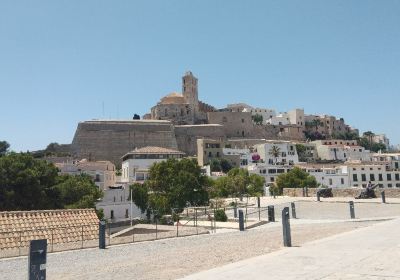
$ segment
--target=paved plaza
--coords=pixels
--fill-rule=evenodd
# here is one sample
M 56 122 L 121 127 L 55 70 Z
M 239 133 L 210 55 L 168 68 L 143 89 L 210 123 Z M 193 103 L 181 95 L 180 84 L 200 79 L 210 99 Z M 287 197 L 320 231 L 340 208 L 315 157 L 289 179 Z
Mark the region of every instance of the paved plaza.
M 282 248 L 282 226 L 279 219 L 274 223 L 268 223 L 244 232 L 232 229 L 220 229 L 217 233 L 114 246 L 101 250 L 96 248 L 48 254 L 47 273 L 49 279 L 177 279 L 186 277 L 193 279 L 236 279 L 240 276 L 244 279 L 364 279 L 395 279 L 396 275 L 400 275 L 396 269 L 399 256 L 398 233 L 400 229 L 400 204 L 395 202 L 388 204 L 359 202 L 355 203 L 356 219 L 349 219 L 347 199 L 318 203 L 311 199 L 293 198 L 264 198 L 262 202 L 262 206 L 274 203 L 278 219 L 281 209 L 295 200 L 298 219 L 291 219 L 293 248 Z M 3 279 L 27 279 L 27 257 L 0 259 L 0 272 Z

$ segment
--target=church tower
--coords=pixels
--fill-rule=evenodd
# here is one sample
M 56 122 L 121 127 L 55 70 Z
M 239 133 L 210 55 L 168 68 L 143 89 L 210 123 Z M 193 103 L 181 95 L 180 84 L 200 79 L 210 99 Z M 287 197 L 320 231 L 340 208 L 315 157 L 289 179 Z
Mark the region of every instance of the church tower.
M 189 103 L 190 106 L 193 111 L 193 114 L 195 118 L 198 113 L 199 109 L 198 90 L 198 79 L 192 74 L 193 73 L 189 71 L 185 73 L 185 74 L 182 78 L 182 92 L 186 102 Z

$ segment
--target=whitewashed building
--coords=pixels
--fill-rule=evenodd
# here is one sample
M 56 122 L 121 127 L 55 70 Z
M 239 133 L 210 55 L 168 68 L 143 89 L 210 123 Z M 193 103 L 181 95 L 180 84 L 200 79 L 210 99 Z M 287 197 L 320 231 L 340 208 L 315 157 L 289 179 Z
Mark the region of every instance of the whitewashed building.
M 316 149 L 319 159 L 323 160 L 334 161 L 352 161 L 356 160 L 361 161 L 372 161 L 371 152 L 363 147 L 358 145 L 356 140 L 320 140 L 311 142 L 316 145 Z
M 258 144 L 254 146 L 255 150 L 260 156 L 262 162 L 269 164 L 276 164 L 287 165 L 285 164 L 291 165 L 299 163 L 299 160 L 296 148 L 296 144 L 288 141 L 280 141 L 268 140 L 263 144 Z M 272 153 L 274 149 L 280 152 L 276 156 Z
M 115 165 L 109 161 L 89 161 L 84 159 L 79 161 L 75 160 L 66 160 L 68 161 L 54 163 L 56 167 L 60 170 L 60 174 L 65 174 L 74 175 L 85 174 L 90 176 L 93 180 L 96 185 L 102 190 L 107 190 L 110 186 L 114 186 L 116 181 L 115 169 Z
M 161 162 L 170 159 L 180 159 L 184 157 L 184 153 L 176 150 L 159 147 L 148 146 L 134 150 L 126 154 L 122 158 L 122 176 L 121 181 L 125 183 L 140 182 L 145 181 L 148 177 L 150 167 L 155 163 Z

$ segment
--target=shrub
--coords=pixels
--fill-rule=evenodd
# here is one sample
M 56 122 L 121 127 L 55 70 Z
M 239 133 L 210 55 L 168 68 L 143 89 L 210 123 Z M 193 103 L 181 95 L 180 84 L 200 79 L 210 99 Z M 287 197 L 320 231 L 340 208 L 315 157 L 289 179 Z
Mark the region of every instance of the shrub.
M 218 209 L 217 211 L 216 209 L 215 216 L 215 220 L 221 222 L 226 222 L 228 219 L 226 214 L 224 210 L 222 209 Z

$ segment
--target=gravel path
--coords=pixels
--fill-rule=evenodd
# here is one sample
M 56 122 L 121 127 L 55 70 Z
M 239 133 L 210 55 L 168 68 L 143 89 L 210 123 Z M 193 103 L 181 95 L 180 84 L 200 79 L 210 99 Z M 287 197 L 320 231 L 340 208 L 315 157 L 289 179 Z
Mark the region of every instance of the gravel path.
M 58 253 L 48 255 L 47 275 L 49 279 L 176 279 L 197 272 L 278 250 L 282 245 L 282 238 L 281 227 L 271 225 L 259 229 L 255 229 L 244 232 L 235 232 L 170 239 L 111 247 L 106 250 L 91 249 Z M 345 222 L 343 223 L 335 223 L 292 225 L 293 246 L 298 246 L 310 241 L 367 226 L 377 222 Z M 9 260 L 0 260 L 0 273 L 2 280 L 27 279 L 27 257 L 8 259 Z

